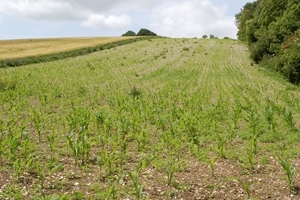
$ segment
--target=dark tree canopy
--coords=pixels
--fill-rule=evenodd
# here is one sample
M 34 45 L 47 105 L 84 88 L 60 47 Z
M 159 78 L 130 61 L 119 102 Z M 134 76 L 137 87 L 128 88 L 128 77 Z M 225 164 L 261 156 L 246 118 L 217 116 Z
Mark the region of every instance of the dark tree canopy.
M 250 50 L 251 58 L 257 63 L 258 63 L 266 59 L 274 61 L 275 65 L 271 67 L 285 75 L 290 81 L 297 84 L 300 83 L 299 65 L 300 61 L 300 56 L 296 56 L 297 52 L 300 52 L 299 45 L 298 47 L 293 44 L 299 39 L 300 19 L 300 5 L 299 0 L 258 0 L 250 3 L 246 3 L 239 13 L 235 15 L 236 20 L 236 24 L 238 28 L 238 34 L 237 32 L 238 39 L 248 44 Z
M 130 30 L 128 31 L 121 36 L 136 36 L 136 33 Z
M 157 36 L 157 34 L 147 29 L 141 28 L 143 29 L 139 29 L 141 30 L 137 33 L 137 36 Z

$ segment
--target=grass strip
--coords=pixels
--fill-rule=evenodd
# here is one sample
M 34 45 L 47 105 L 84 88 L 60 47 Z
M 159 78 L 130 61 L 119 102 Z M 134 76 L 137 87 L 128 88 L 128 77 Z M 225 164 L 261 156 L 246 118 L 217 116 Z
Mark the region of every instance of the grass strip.
M 20 58 L 11 58 L 0 60 L 0 68 L 13 67 L 21 66 L 26 65 L 45 62 L 49 62 L 57 60 L 61 60 L 66 58 L 75 57 L 83 55 L 86 55 L 95 52 L 113 48 L 124 45 L 132 43 L 143 40 L 155 38 L 156 37 L 151 36 L 151 37 L 146 36 L 148 37 L 137 37 L 130 39 L 112 42 L 104 44 L 102 44 L 90 47 L 86 47 L 62 52 L 48 54 L 44 55 L 28 56 Z

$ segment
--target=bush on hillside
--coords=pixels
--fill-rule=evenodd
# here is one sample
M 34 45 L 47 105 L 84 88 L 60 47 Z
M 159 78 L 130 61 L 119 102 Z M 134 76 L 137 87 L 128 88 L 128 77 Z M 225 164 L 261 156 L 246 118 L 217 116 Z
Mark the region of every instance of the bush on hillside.
M 130 30 L 128 31 L 121 36 L 136 36 L 136 33 Z
M 139 29 L 141 30 L 137 33 L 137 36 L 157 36 L 157 34 L 147 29 L 141 28 L 143 29 Z
M 268 40 L 259 40 L 261 41 L 257 41 L 257 42 L 250 45 L 250 58 L 256 62 L 254 63 L 258 63 L 257 64 L 262 60 L 265 55 L 267 55 L 266 51 L 267 53 L 268 51 L 268 55 L 269 54 L 268 50 L 269 44 Z
M 277 59 L 276 70 L 280 71 L 283 75 L 289 79 L 289 81 L 295 84 L 300 84 L 300 34 L 300 30 L 296 31 L 294 35 L 290 37 L 281 45 L 281 49 L 280 54 L 279 54 Z
M 236 14 L 236 24 L 238 28 L 238 34 L 237 32 L 238 39 L 248 44 L 251 58 L 257 63 L 282 73 L 289 81 L 295 84 L 300 84 L 300 53 L 299 35 L 300 21 L 298 15 L 300 17 L 299 0 L 276 0 L 275 4 L 273 0 L 257 0 L 251 3 L 246 3 L 240 13 Z

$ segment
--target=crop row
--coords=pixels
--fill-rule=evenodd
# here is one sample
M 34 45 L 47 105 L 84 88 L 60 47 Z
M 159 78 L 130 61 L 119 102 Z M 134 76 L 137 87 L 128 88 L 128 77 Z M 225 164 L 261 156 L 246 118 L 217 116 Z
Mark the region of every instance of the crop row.
M 17 199 L 28 198 L 63 198 L 122 199 L 129 198 L 144 199 L 193 198 L 188 195 L 203 195 L 207 198 L 226 198 L 223 193 L 237 193 L 234 198 L 256 197 L 286 195 L 294 191 L 295 181 L 299 180 L 299 175 L 293 173 L 298 163 L 300 133 L 299 110 L 299 89 L 257 67 L 251 67 L 245 47 L 232 40 L 161 39 L 147 40 L 75 58 L 14 68 L 1 69 L 0 90 L 0 149 L 1 175 L 0 196 Z M 276 189 L 276 181 L 284 177 L 283 171 L 288 179 L 284 182 L 288 188 L 277 188 L 277 193 L 268 190 L 265 195 L 258 189 L 269 182 L 272 187 Z M 279 174 L 269 179 L 260 177 L 267 177 L 281 166 L 283 167 Z M 256 185 L 248 179 L 261 179 Z M 239 189 L 246 191 L 240 194 Z M 237 183 L 237 187 L 229 186 Z M 200 188 L 205 188 L 197 194 Z

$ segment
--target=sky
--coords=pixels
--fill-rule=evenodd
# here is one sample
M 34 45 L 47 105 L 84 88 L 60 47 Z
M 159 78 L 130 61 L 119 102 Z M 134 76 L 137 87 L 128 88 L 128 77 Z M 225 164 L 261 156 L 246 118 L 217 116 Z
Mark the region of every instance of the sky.
M 200 37 L 212 34 L 221 38 L 225 37 L 236 38 L 235 14 L 239 13 L 241 8 L 248 2 L 253 2 L 250 0 L 0 0 L 0 39 L 37 38 L 76 37 L 105 36 L 120 36 L 129 30 L 131 30 L 137 33 L 141 28 L 146 28 L 162 36 L 179 38 L 184 37 Z

